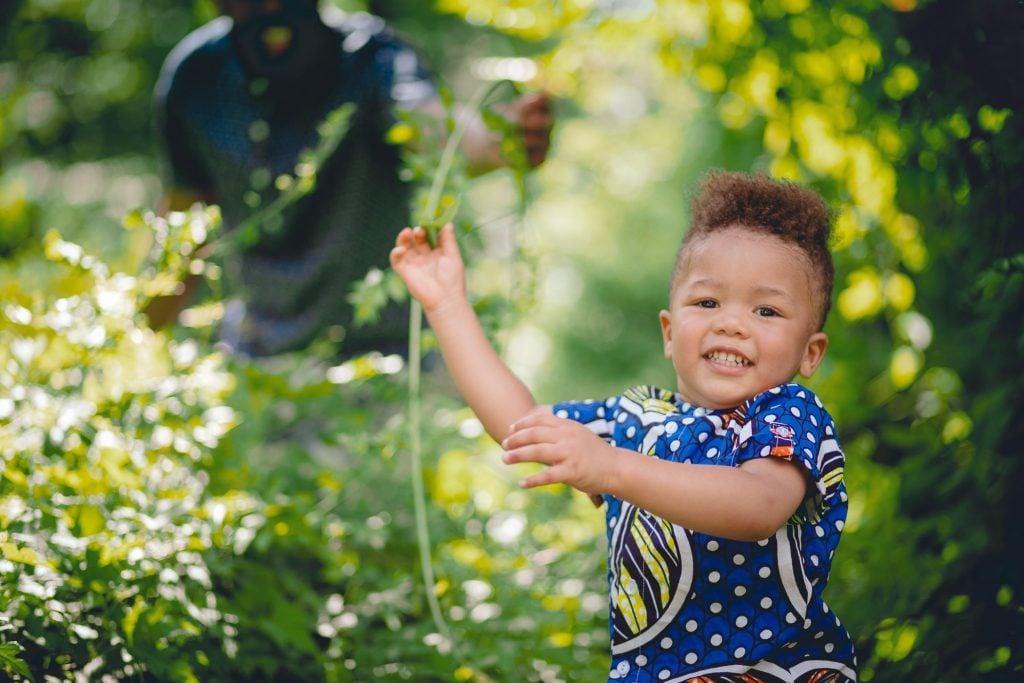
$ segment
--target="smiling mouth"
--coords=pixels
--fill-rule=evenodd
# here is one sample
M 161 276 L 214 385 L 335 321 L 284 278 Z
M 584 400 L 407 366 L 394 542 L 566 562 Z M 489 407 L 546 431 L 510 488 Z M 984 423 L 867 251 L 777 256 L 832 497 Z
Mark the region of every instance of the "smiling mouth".
M 741 356 L 731 353 L 719 351 L 713 351 L 705 355 L 705 358 L 714 362 L 735 367 L 744 367 L 752 365 L 751 361 Z

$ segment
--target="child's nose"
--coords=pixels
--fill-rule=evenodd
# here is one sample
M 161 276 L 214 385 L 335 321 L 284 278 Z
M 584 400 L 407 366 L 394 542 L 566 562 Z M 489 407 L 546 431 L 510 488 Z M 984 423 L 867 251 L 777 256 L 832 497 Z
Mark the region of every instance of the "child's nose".
M 727 308 L 722 308 L 715 320 L 715 331 L 721 334 L 732 336 L 746 336 L 747 332 L 746 326 L 741 315 Z

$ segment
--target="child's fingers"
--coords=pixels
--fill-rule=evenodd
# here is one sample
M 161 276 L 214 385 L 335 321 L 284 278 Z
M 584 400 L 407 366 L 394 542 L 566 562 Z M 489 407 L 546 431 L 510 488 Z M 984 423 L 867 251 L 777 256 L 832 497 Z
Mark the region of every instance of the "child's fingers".
M 545 408 L 543 409 L 535 409 L 523 417 L 519 419 L 510 426 L 510 435 L 516 432 L 533 426 L 544 425 L 556 425 L 561 419 L 551 413 L 549 409 Z
M 525 489 L 535 488 L 541 486 L 559 483 L 565 483 L 562 477 L 560 477 L 558 468 L 551 467 L 525 478 L 520 481 L 520 486 Z
M 415 248 L 414 230 L 407 227 L 400 231 L 396 237 L 395 246 L 392 251 L 398 253 L 394 254 L 399 257 L 403 256 L 411 250 Z
M 415 227 L 406 227 L 399 233 L 399 237 L 402 243 L 408 246 L 414 245 L 416 233 L 419 228 Z
M 410 249 L 421 252 L 424 246 L 428 247 L 426 233 L 422 227 L 417 226 L 411 229 L 410 231 L 408 243 Z
M 442 228 L 438 237 L 438 242 L 439 246 L 445 254 L 449 256 L 458 257 L 458 248 L 457 241 L 454 234 L 454 228 L 452 223 L 446 223 Z
M 503 461 L 507 464 L 514 464 L 526 462 L 532 462 L 549 466 L 555 464 L 562 459 L 556 448 L 549 444 L 530 444 L 506 451 L 503 457 Z
M 535 426 L 531 425 L 524 426 L 511 431 L 507 437 L 501 442 L 501 446 L 506 450 L 511 450 L 532 444 L 545 443 L 554 443 L 558 436 L 557 427 L 545 424 L 540 424 Z

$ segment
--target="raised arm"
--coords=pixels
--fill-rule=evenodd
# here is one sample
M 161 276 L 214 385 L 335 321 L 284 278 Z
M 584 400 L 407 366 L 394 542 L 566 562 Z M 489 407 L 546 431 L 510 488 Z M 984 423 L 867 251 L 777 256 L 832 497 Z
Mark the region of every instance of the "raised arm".
M 398 236 L 390 257 L 392 266 L 405 282 L 410 292 L 422 305 L 430 325 L 438 339 L 444 360 L 461 394 L 493 438 L 499 442 L 508 435 L 511 424 L 528 413 L 536 404 L 530 392 L 500 358 L 488 340 L 468 299 L 465 288 L 465 272 L 452 225 L 448 224 L 440 231 L 438 248 L 432 249 L 422 228 L 406 228 Z

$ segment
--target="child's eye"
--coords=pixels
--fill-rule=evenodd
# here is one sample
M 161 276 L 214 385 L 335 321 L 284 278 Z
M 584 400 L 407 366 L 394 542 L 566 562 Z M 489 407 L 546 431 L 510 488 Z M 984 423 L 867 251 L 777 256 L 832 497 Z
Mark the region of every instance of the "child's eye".
M 766 306 L 761 306 L 756 309 L 757 315 L 763 317 L 774 317 L 778 315 L 778 312 L 774 309 L 770 307 Z
M 702 299 L 695 302 L 698 307 L 705 308 L 713 308 L 717 307 L 717 301 L 710 299 Z

